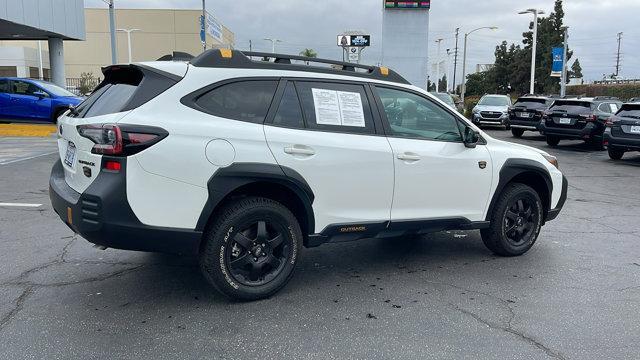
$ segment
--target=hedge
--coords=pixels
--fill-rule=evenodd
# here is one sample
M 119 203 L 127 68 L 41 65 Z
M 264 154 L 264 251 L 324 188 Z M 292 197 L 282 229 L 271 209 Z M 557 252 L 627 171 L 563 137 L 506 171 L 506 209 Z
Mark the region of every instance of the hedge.
M 640 97 L 640 84 L 611 84 L 603 85 L 599 84 L 597 85 L 592 84 L 588 85 L 583 85 L 567 86 L 567 95 L 581 95 L 589 97 L 600 96 L 613 96 L 625 101 L 634 97 Z

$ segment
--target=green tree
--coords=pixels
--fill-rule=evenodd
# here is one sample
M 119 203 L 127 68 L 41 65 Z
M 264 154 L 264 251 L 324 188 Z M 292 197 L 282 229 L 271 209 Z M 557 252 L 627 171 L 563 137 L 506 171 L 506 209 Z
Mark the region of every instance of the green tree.
M 571 69 L 569 72 L 569 77 L 574 78 L 581 78 L 583 77 L 581 65 L 578 58 L 576 61 L 572 64 Z
M 308 48 L 306 48 L 298 54 L 301 56 L 302 56 L 310 58 L 316 58 L 318 54 L 317 53 L 314 49 Z
M 467 78 L 465 90 L 465 96 L 480 96 L 485 94 L 494 92 L 495 87 L 494 86 L 495 81 L 494 78 L 494 69 L 490 70 L 467 75 Z

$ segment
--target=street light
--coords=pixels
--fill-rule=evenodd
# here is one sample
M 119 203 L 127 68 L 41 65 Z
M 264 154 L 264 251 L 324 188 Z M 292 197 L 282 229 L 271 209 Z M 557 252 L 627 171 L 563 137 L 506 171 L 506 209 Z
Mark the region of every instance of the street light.
M 537 29 L 538 25 L 537 23 L 538 15 L 542 15 L 546 13 L 542 10 L 535 9 L 531 8 L 533 9 L 528 9 L 520 12 L 517 14 L 529 14 L 529 13 L 533 14 L 533 27 L 532 50 L 532 59 L 531 72 L 530 89 L 530 93 L 533 94 L 535 93 L 534 83 L 535 85 L 535 73 L 536 57 L 537 35 Z
M 118 32 L 123 32 L 127 33 L 128 49 L 128 63 L 132 63 L 132 58 L 131 39 L 131 33 L 137 31 L 142 31 L 139 29 L 117 29 Z
M 282 43 L 283 41 L 279 39 L 271 38 L 265 38 L 262 40 L 269 41 L 270 41 L 272 45 L 272 53 L 275 53 L 275 44 L 278 43 Z
M 111 52 L 112 64 L 116 64 L 117 62 L 116 42 L 115 33 L 115 19 L 114 0 L 101 0 L 108 5 L 109 13 L 110 30 L 111 48 Z
M 465 33 L 464 45 L 463 60 L 463 72 L 462 76 L 461 97 L 461 101 L 464 103 L 466 87 L 466 68 L 467 46 L 468 36 L 474 32 L 485 29 L 494 30 L 498 29 L 498 28 L 494 26 L 489 26 L 491 27 L 480 27 L 472 30 L 467 33 Z

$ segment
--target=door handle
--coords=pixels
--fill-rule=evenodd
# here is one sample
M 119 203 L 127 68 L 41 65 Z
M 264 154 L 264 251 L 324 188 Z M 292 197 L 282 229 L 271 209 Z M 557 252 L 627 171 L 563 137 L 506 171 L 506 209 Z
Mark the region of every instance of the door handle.
M 421 160 L 421 158 L 418 154 L 407 152 L 404 153 L 396 155 L 398 156 L 396 157 L 400 160 L 411 162 L 415 162 Z
M 311 148 L 307 146 L 301 145 L 292 145 L 294 146 L 286 147 L 284 148 L 284 152 L 291 155 L 301 155 L 310 156 L 315 155 L 315 151 Z

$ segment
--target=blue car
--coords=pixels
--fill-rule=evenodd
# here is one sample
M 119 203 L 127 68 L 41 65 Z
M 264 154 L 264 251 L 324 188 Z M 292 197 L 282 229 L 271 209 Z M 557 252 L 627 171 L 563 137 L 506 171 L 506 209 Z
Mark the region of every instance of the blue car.
M 84 99 L 54 84 L 45 81 L 20 78 L 0 78 L 0 121 L 6 120 L 11 121 L 28 121 L 56 123 L 57 118 L 65 111 L 79 104 Z

